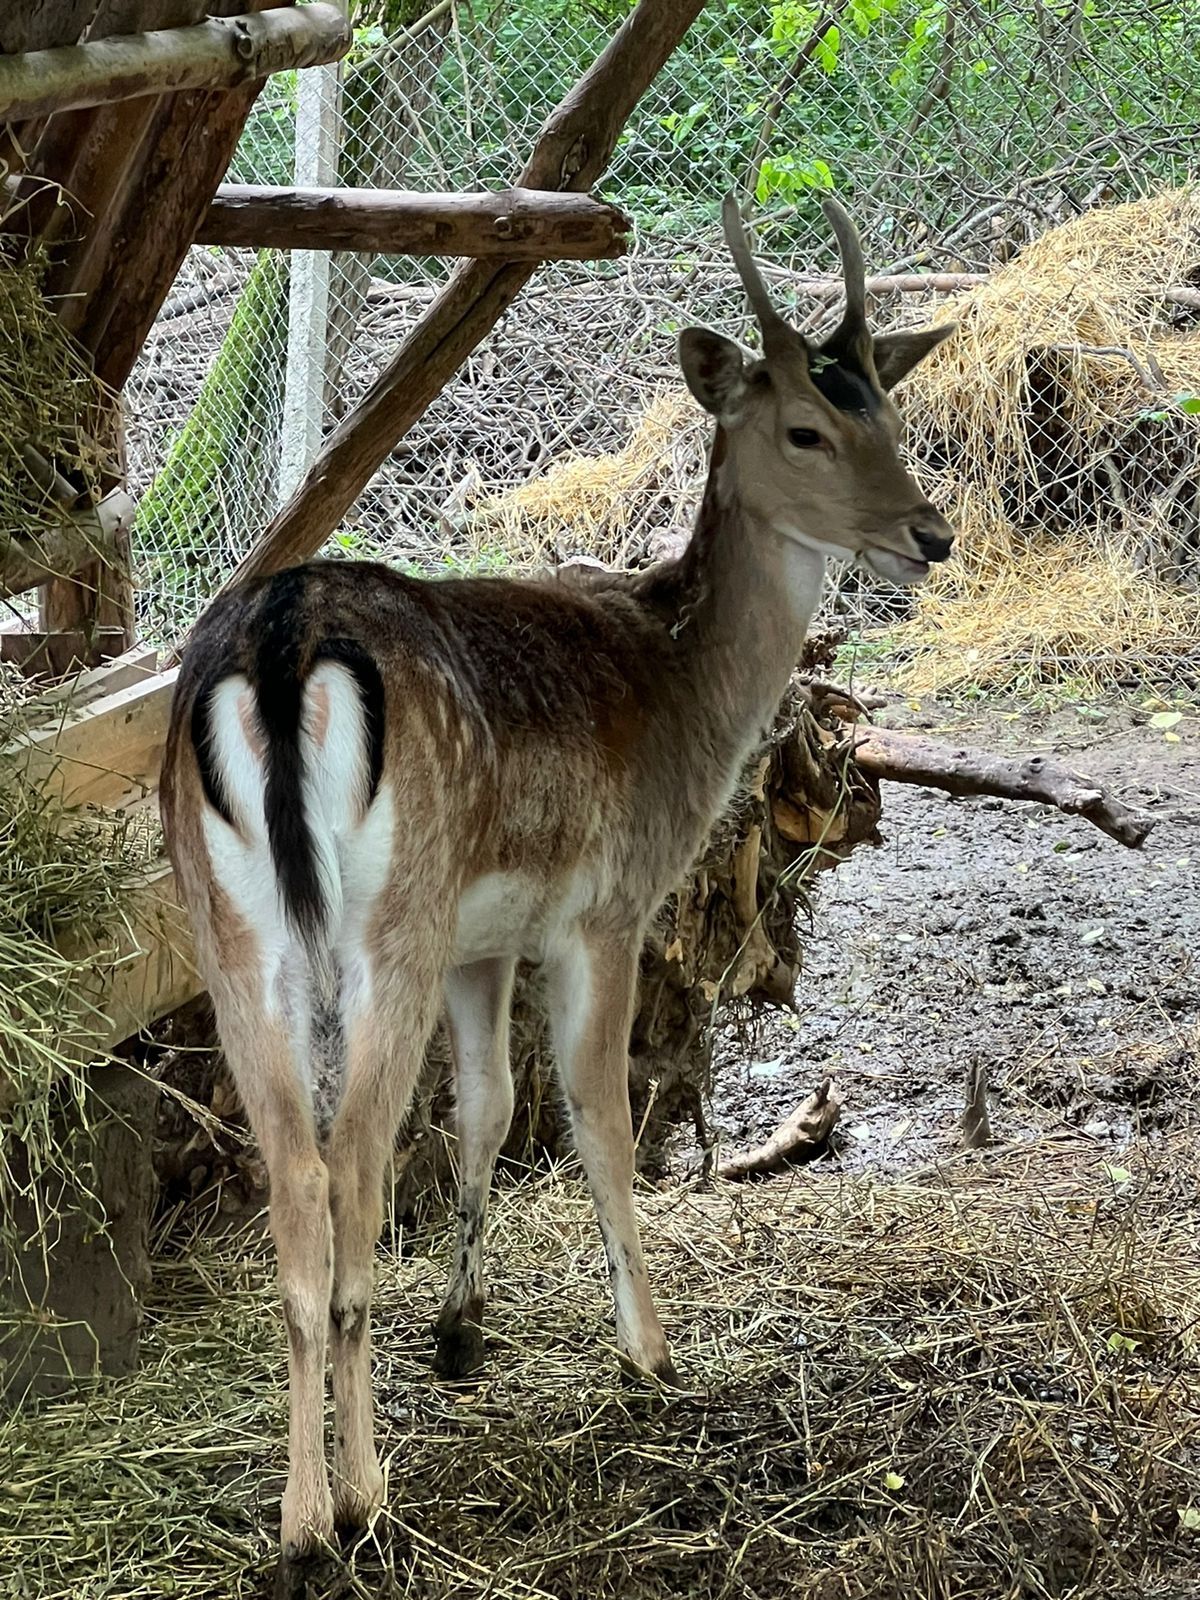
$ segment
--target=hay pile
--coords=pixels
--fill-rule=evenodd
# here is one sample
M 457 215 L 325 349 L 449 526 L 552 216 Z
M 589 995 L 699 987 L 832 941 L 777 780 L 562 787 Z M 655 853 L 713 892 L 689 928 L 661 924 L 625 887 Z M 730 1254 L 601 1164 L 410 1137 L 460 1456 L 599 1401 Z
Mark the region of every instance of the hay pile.
M 91 1134 L 108 1113 L 90 1091 L 88 1065 L 104 1056 L 96 1040 L 108 1037 L 106 1020 L 86 997 L 106 960 L 118 960 L 125 891 L 156 853 L 157 838 L 148 818 L 96 812 L 67 813 L 54 796 L 23 781 L 3 759 L 3 752 L 34 714 L 27 683 L 7 671 L 0 679 L 0 1009 L 0 1385 L 8 1362 L 19 1366 L 26 1339 L 46 1336 L 49 1318 L 40 1311 L 30 1315 L 15 1287 L 37 1273 L 61 1236 L 61 1217 L 78 1212 L 98 1235 L 107 1223 L 98 1194 Z M 61 944 L 68 931 L 80 951 L 91 945 L 87 955 L 66 954 Z
M 947 304 L 943 315 L 960 329 L 907 383 L 902 403 L 914 430 L 913 450 L 938 498 L 952 506 L 962 534 L 961 555 L 920 594 L 915 619 L 899 635 L 910 655 L 903 674 L 906 686 L 924 692 L 976 682 L 995 686 L 1071 677 L 1099 687 L 1200 651 L 1200 416 L 1184 410 L 1179 398 L 1200 394 L 1200 321 L 1175 326 L 1163 290 L 1193 281 L 1200 269 L 1200 192 L 1186 188 L 1087 213 L 1044 235 L 984 285 Z
M 1001 1596 L 1182 1596 L 1193 1593 L 1200 1562 L 1200 1490 L 1195 1467 L 1200 1388 L 1196 1343 L 1200 1277 L 1194 1242 L 1195 1143 L 1138 1147 L 1108 1166 L 1091 1142 L 1069 1140 L 960 1161 L 930 1179 L 888 1184 L 813 1178 L 708 1192 L 664 1191 L 642 1197 L 652 1274 L 690 1393 L 663 1397 L 619 1386 L 612 1357 L 603 1261 L 582 1183 L 554 1175 L 501 1192 L 494 1211 L 490 1370 L 477 1388 L 439 1385 L 426 1365 L 449 1239 L 439 1230 L 383 1266 L 378 1299 L 376 1376 L 389 1478 L 389 1508 L 346 1565 L 334 1564 L 316 1595 L 654 1600 L 679 1594 L 781 1600 L 995 1600 Z M 200 1239 L 161 1271 L 138 1378 L 8 1423 L 0 1435 L 0 1565 L 13 1595 L 231 1600 L 263 1594 L 284 1454 L 284 1336 L 262 1248 Z
M 582 552 L 612 567 L 634 566 L 645 553 L 648 532 L 688 532 L 704 475 L 708 419 L 684 389 L 654 392 L 633 427 L 627 443 L 612 454 L 569 456 L 510 492 L 479 503 L 468 520 L 467 530 L 477 561 L 499 547 L 506 565 L 539 566 Z
M 116 467 L 111 447 L 103 444 L 104 420 L 112 401 L 93 373 L 87 356 L 74 342 L 41 294 L 45 262 L 35 257 L 15 265 L 0 254 L 0 549 L 9 538 L 28 538 L 60 528 L 65 512 L 32 475 L 26 451 L 31 445 L 41 458 L 72 480 L 74 488 L 98 495 L 102 478 Z

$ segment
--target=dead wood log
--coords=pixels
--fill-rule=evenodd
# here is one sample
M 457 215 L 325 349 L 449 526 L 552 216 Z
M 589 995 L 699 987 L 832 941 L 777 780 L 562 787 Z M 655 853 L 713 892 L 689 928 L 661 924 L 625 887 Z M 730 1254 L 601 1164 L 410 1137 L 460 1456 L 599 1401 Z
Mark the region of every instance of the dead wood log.
M 720 1163 L 718 1176 L 731 1180 L 740 1180 L 750 1176 L 764 1176 L 788 1164 L 798 1163 L 812 1158 L 826 1145 L 840 1115 L 842 1101 L 833 1088 L 832 1079 L 827 1078 L 762 1144 Z
M 326 540 L 395 445 L 494 326 L 535 271 L 533 262 L 471 262 L 457 269 L 422 321 L 413 329 L 357 407 L 331 435 L 296 493 L 255 543 L 229 583 L 273 572 L 311 556 Z M 597 182 L 635 105 L 703 7 L 703 0 L 640 0 L 607 47 L 548 119 L 518 183 L 522 188 L 588 192 Z
M 1041 755 L 1011 758 L 978 748 L 952 745 L 882 727 L 859 728 L 854 741 L 854 762 L 878 779 L 937 788 L 958 796 L 983 795 L 1043 803 L 1088 820 L 1105 833 L 1130 848 L 1140 848 L 1154 826 L 1154 820 L 1114 797 L 1096 780 Z
M 542 261 L 616 258 L 626 253 L 633 224 L 616 207 L 584 194 L 513 189 L 496 192 L 435 194 L 359 188 L 299 189 L 252 185 L 221 185 L 196 237 L 199 244 L 296 249 Z
M 198 89 L 230 89 L 276 73 L 336 60 L 350 47 L 351 33 L 348 17 L 340 7 L 317 0 L 311 4 L 228 18 L 215 18 L 191 26 L 118 36 L 0 58 L 0 124 L 48 116 L 53 113 L 115 103 L 142 96 Z

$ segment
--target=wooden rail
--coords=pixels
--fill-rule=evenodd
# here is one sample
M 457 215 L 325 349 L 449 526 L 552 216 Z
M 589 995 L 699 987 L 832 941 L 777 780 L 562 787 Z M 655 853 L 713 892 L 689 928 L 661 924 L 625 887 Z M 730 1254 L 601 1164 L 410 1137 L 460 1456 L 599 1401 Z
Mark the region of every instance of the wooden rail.
M 153 654 L 141 649 L 78 678 L 71 687 L 53 691 L 42 700 L 44 719 L 0 752 L 0 759 L 66 806 L 94 805 L 122 809 L 153 805 L 176 673 L 155 673 Z M 131 885 L 124 902 L 122 927 L 98 938 L 66 932 L 59 947 L 73 960 L 95 959 L 78 995 L 81 1007 L 106 1019 L 97 1043 L 100 1048 L 114 1047 L 198 995 L 202 986 L 194 968 L 190 932 L 176 896 L 173 872 L 165 858 L 151 864 L 142 878 Z
M 352 188 L 278 188 L 254 185 L 221 185 L 195 239 L 202 245 L 541 261 L 559 259 L 607 259 L 627 253 L 633 223 L 616 208 L 589 195 L 517 188 L 497 192 L 438 193 Z
M 78 44 L 0 57 L 0 125 L 38 119 L 55 113 L 187 90 L 231 89 L 276 73 L 337 60 L 350 47 L 351 33 L 348 17 L 338 5 L 314 2 L 228 18 L 213 18 L 193 26 L 108 37 Z

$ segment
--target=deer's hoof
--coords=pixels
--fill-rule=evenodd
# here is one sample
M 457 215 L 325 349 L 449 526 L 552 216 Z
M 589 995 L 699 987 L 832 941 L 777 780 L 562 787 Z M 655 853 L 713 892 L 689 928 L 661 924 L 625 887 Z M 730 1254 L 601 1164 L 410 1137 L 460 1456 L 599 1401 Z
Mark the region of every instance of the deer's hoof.
M 485 1364 L 484 1338 L 479 1319 L 482 1309 L 478 1307 L 473 1317 L 465 1310 L 449 1314 L 444 1310 L 435 1327 L 436 1348 L 434 1358 L 434 1368 L 440 1376 L 451 1379 L 465 1379 L 478 1372 Z

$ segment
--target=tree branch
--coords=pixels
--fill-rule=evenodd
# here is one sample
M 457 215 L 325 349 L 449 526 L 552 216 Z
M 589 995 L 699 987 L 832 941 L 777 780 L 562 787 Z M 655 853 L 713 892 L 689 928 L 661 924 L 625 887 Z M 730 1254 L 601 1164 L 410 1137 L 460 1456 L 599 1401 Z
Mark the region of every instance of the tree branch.
M 350 24 L 342 9 L 326 2 L 231 18 L 214 18 L 193 26 L 104 38 L 81 44 L 0 57 L 0 124 L 39 118 L 55 113 L 123 101 L 135 97 L 196 89 L 228 89 L 272 74 L 339 59 L 351 42 Z
M 633 224 L 618 209 L 585 194 L 510 189 L 498 192 L 435 194 L 372 188 L 284 188 L 254 185 L 221 185 L 195 239 L 198 244 L 245 247 L 531 260 L 616 258 L 626 253 Z
M 754 1175 L 765 1175 L 788 1163 L 809 1159 L 825 1145 L 840 1115 L 843 1102 L 833 1089 L 832 1080 L 827 1078 L 776 1130 L 763 1144 L 723 1162 L 718 1169 L 718 1175 L 724 1179 L 738 1180 Z
M 890 729 L 870 726 L 855 733 L 854 756 L 859 765 L 877 778 L 937 788 L 954 795 L 990 795 L 1051 805 L 1068 814 L 1082 817 L 1125 846 L 1139 849 L 1154 826 L 1154 820 L 1112 796 L 1095 780 L 1039 755 L 1011 759 L 982 749 L 946 744 Z

